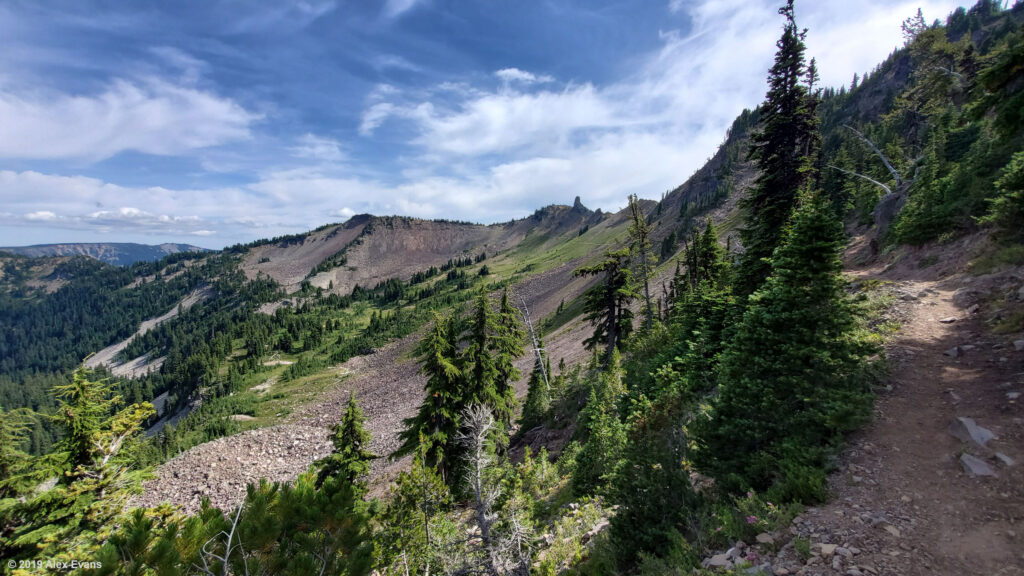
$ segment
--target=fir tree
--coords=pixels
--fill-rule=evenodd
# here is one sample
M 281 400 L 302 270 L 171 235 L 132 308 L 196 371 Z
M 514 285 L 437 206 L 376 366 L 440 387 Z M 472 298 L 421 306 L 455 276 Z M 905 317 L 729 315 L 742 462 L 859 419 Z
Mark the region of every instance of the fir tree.
M 650 231 L 645 217 L 639 205 L 637 196 L 633 194 L 628 197 L 631 224 L 629 229 L 630 241 L 630 259 L 635 267 L 634 279 L 638 285 L 642 285 L 645 302 L 645 325 L 647 329 L 651 329 L 654 315 L 650 293 L 649 283 L 655 272 L 655 259 L 651 250 Z
M 551 400 L 551 391 L 543 376 L 542 358 L 549 363 L 549 359 L 544 354 L 535 358 L 534 367 L 529 378 L 527 395 L 523 405 L 520 423 L 522 430 L 528 430 L 540 425 L 544 422 Z M 543 340 L 538 337 L 538 347 L 543 349 Z M 550 366 L 547 366 L 547 373 L 550 373 Z
M 864 420 L 871 402 L 862 368 L 866 356 L 874 350 L 859 333 L 855 311 L 844 293 L 839 252 L 844 244 L 843 230 L 831 207 L 820 194 L 804 194 L 772 262 L 772 277 L 752 296 L 740 326 L 724 351 L 719 372 L 720 393 L 713 403 L 709 418 L 695 423 L 699 450 L 695 456 L 698 465 L 730 490 L 765 489 L 777 482 L 787 497 L 806 500 L 821 496 L 819 468 L 827 451 L 846 433 Z
M 585 438 L 585 443 L 576 458 L 577 463 L 572 479 L 573 491 L 579 495 L 593 494 L 613 478 L 625 441 L 625 429 L 619 417 L 618 404 L 624 391 L 619 351 L 613 349 L 607 367 L 597 375 L 596 381 L 591 389 L 587 403 L 580 415 L 577 433 Z
M 371 440 L 370 433 L 364 429 L 365 417 L 355 399 L 355 394 L 351 393 L 341 422 L 332 427 L 331 441 L 334 447 L 331 455 L 317 462 L 316 465 L 319 469 L 317 480 L 317 487 L 321 487 L 327 478 L 338 478 L 352 484 L 358 489 L 365 489 L 365 480 L 369 473 L 370 463 L 376 456 L 367 449 Z
M 743 202 L 748 215 L 741 236 L 744 249 L 736 280 L 737 293 L 744 297 L 754 292 L 770 273 L 769 259 L 778 244 L 799 192 L 808 181 L 813 164 L 808 158 L 809 142 L 815 136 L 816 124 L 807 86 L 803 83 L 806 73 L 804 41 L 806 30 L 800 30 L 796 25 L 792 0 L 788 0 L 786 5 L 779 10 L 786 20 L 773 65 L 768 76 L 769 87 L 765 101 L 760 108 L 761 129 L 752 136 L 750 156 L 755 162 L 760 174 L 748 197 Z
M 491 405 L 497 403 L 496 383 L 499 375 L 497 360 L 492 343 L 492 336 L 497 327 L 492 308 L 486 293 L 482 286 L 476 295 L 468 321 L 468 329 L 462 340 L 464 345 L 461 357 L 464 385 L 462 390 L 460 410 L 466 406 L 485 403 Z
M 613 352 L 632 331 L 633 314 L 628 305 L 636 298 L 632 288 L 632 275 L 628 266 L 628 250 L 605 251 L 603 262 L 595 265 L 575 270 L 574 276 L 592 276 L 603 275 L 603 282 L 588 290 L 585 297 L 584 311 L 585 317 L 594 327 L 594 333 L 583 342 L 587 349 L 596 350 L 597 346 L 603 345 L 605 362 L 609 361 Z
M 618 509 L 611 521 L 611 533 L 621 565 L 632 566 L 641 553 L 662 555 L 670 546 L 673 534 L 682 533 L 692 539 L 699 537 L 700 500 L 692 486 L 684 422 L 692 409 L 692 404 L 683 400 L 678 394 L 672 394 L 652 406 L 632 421 L 627 436 L 620 473 L 616 474 L 612 498 Z M 694 555 L 693 564 L 692 568 L 699 566 L 699 556 Z
M 27 409 L 19 409 L 5 412 L 0 406 L 0 499 L 16 495 L 29 487 L 25 482 L 31 474 L 30 458 L 21 448 L 29 434 L 31 421 Z
M 520 313 L 511 305 L 509 291 L 505 289 L 500 300 L 493 339 L 492 349 L 495 355 L 496 376 L 495 381 L 495 401 L 492 406 L 496 419 L 506 428 L 510 426 L 516 405 L 514 383 L 522 376 L 514 363 L 524 352 L 523 344 L 525 337 L 525 332 L 518 318 Z
M 417 359 L 421 365 L 420 371 L 427 376 L 426 396 L 418 411 L 417 415 L 404 421 L 404 431 L 399 435 L 403 443 L 393 455 L 398 456 L 414 453 L 423 442 L 428 446 L 423 458 L 426 466 L 439 466 L 443 477 L 447 477 L 451 465 L 449 461 L 457 453 L 455 440 L 459 425 L 459 413 L 465 404 L 462 387 L 463 375 L 457 355 L 458 323 L 455 315 L 443 317 L 435 313 L 433 323 L 416 349 Z

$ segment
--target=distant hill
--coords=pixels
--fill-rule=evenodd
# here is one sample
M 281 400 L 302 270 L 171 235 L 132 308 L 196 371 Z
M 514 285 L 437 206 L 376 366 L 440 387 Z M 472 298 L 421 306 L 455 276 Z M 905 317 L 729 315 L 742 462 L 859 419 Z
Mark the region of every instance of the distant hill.
M 142 261 L 156 261 L 168 255 L 183 252 L 208 252 L 208 249 L 186 244 L 168 243 L 156 245 L 151 245 L 132 243 L 68 243 L 64 244 L 48 244 L 19 247 L 5 247 L 0 250 L 30 257 L 62 256 L 83 255 L 107 263 L 119 266 L 125 266 Z

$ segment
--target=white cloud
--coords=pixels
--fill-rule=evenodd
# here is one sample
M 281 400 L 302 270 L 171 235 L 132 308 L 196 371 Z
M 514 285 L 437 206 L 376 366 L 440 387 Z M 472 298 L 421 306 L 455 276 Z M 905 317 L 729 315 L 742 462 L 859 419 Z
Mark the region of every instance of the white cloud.
M 345 159 L 345 154 L 342 150 L 340 143 L 332 139 L 315 136 L 309 132 L 298 139 L 297 145 L 291 148 L 292 154 L 297 157 L 324 162 L 339 162 Z
M 396 124 L 396 134 L 409 134 L 409 149 L 391 173 L 354 173 L 341 142 L 311 133 L 286 142 L 280 165 L 252 166 L 228 155 L 204 154 L 204 162 L 246 167 L 235 171 L 257 174 L 255 183 L 211 189 L 132 188 L 84 177 L 0 171 L 0 225 L 75 230 L 126 230 L 161 238 L 203 236 L 225 243 L 304 230 L 363 212 L 463 219 L 488 222 L 523 216 L 551 202 L 568 203 L 578 194 L 590 208 L 618 209 L 630 192 L 652 199 L 681 183 L 713 153 L 735 115 L 764 98 L 765 78 L 782 24 L 777 0 L 705 0 L 672 3 L 688 29 L 651 31 L 661 41 L 658 49 L 637 60 L 616 82 L 597 84 L 550 78 L 516 68 L 503 69 L 475 84 L 464 78 L 448 78 L 418 92 L 381 83 L 367 96 L 358 131 L 369 139 L 386 122 Z M 101 159 L 126 149 L 166 155 L 245 138 L 259 117 L 208 92 L 146 81 L 119 81 L 97 97 L 13 95 L 0 84 L 0 156 Z M 832 0 L 797 4 L 798 25 L 808 27 L 808 56 L 816 56 L 826 85 L 846 84 L 853 73 L 871 69 L 901 42 L 899 24 L 918 4 L 872 0 L 854 5 Z M 929 19 L 949 13 L 954 3 L 928 0 L 922 5 Z M 414 0 L 391 0 L 396 16 L 411 8 Z
M 368 137 L 386 120 L 405 123 L 419 134 L 410 140 L 418 154 L 409 157 L 406 177 L 415 180 L 399 187 L 408 208 L 430 213 L 445 205 L 459 217 L 478 220 L 501 219 L 552 201 L 566 201 L 578 193 L 589 206 L 611 209 L 621 206 L 630 192 L 651 198 L 681 183 L 712 154 L 739 111 L 759 104 L 766 91 L 765 79 L 783 23 L 776 0 L 673 0 L 667 7 L 690 26 L 685 35 L 677 30 L 656 30 L 662 46 L 641 60 L 632 73 L 608 85 L 564 83 L 517 68 L 507 68 L 493 72 L 503 83 L 494 89 L 449 80 L 419 94 L 374 92 L 364 111 L 359 132 Z M 797 5 L 797 25 L 809 27 L 807 57 L 816 56 L 825 84 L 843 85 L 855 71 L 864 72 L 882 61 L 901 41 L 899 26 L 903 18 L 916 11 L 916 3 L 875 0 L 854 4 L 832 0 Z M 926 15 L 945 15 L 957 4 L 942 0 L 927 0 L 924 6 Z M 444 186 L 444 199 L 435 198 L 432 191 Z
M 56 213 L 46 210 L 40 210 L 25 215 L 25 219 L 33 221 L 52 221 L 57 219 Z
M 422 0 L 387 0 L 384 7 L 384 15 L 390 18 L 394 18 L 399 16 L 411 9 Z
M 544 83 L 555 81 L 553 77 L 549 75 L 538 75 L 525 71 L 512 67 L 514 68 L 507 68 L 496 71 L 495 75 L 503 81 L 507 83 L 516 82 L 520 82 L 525 84 Z
M 155 77 L 139 81 L 115 80 L 101 93 L 92 96 L 30 92 L 14 93 L 0 86 L 0 158 L 102 160 L 126 150 L 158 155 L 178 155 L 194 150 L 250 138 L 250 126 L 261 117 L 249 112 L 233 101 L 196 88 L 177 86 Z
M 361 122 L 359 128 L 359 133 L 364 136 L 370 135 L 390 116 L 395 112 L 396 108 L 394 104 L 387 102 L 379 102 L 371 106 L 363 112 Z

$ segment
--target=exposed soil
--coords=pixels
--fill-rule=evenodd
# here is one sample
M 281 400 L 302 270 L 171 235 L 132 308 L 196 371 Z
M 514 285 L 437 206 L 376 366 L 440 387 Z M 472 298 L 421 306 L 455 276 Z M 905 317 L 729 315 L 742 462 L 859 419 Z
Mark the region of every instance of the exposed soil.
M 410 354 L 421 334 L 415 334 L 389 344 L 369 355 L 354 358 L 336 368 L 340 381 L 314 402 L 297 410 L 280 424 L 219 439 L 194 447 L 156 469 L 157 478 L 146 483 L 143 494 L 132 501 L 132 506 L 154 506 L 165 501 L 178 505 L 187 513 L 198 510 L 202 497 L 208 497 L 213 505 L 226 509 L 239 503 L 245 494 L 245 486 L 265 478 L 271 481 L 292 481 L 316 460 L 330 454 L 331 446 L 328 437 L 330 427 L 340 420 L 350 393 L 354 393 L 367 418 L 367 428 L 372 435 L 371 451 L 382 456 L 371 467 L 371 492 L 377 495 L 383 494 L 397 473 L 408 466 L 408 459 L 392 460 L 385 457 L 397 448 L 403 419 L 413 416 L 422 399 L 425 380 Z M 569 366 L 584 359 L 588 355 L 580 343 L 589 327 L 579 321 L 567 325 L 546 338 L 547 350 L 555 365 L 563 357 Z M 562 281 L 564 273 L 555 271 L 521 291 L 531 309 L 545 310 L 551 297 L 546 283 Z M 516 363 L 522 374 L 516 385 L 517 394 L 522 398 L 534 359 L 532 351 L 528 349 Z M 258 386 L 261 392 L 274 386 L 273 379 Z
M 142 376 L 151 372 L 158 371 L 162 365 L 164 357 L 152 358 L 147 354 L 126 362 L 116 361 L 116 356 L 127 347 L 133 338 L 144 334 L 162 324 L 178 316 L 179 311 L 187 310 L 197 303 L 210 297 L 213 292 L 212 287 L 205 286 L 190 293 L 166 313 L 158 317 L 143 321 L 133 335 L 94 354 L 85 361 L 85 365 L 91 369 L 105 364 L 115 376 L 133 378 Z

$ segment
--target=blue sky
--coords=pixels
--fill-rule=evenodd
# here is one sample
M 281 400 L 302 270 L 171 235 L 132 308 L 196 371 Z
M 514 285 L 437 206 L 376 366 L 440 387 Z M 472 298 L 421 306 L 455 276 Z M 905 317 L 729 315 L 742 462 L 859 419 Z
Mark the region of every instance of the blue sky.
M 179 1 L 17 0 L 0 2 L 0 245 L 82 241 L 186 242 L 213 247 L 304 230 L 364 212 L 493 222 L 526 216 L 547 203 L 570 203 L 577 194 L 591 208 L 619 209 L 631 192 L 653 199 L 682 182 L 712 154 L 737 113 L 760 102 L 781 22 L 776 1 L 758 0 L 384 0 Z M 798 24 L 809 28 L 809 54 L 817 57 L 825 84 L 838 85 L 873 67 L 901 43 L 899 23 L 922 6 L 927 19 L 942 18 L 959 4 L 950 0 L 797 1 Z

